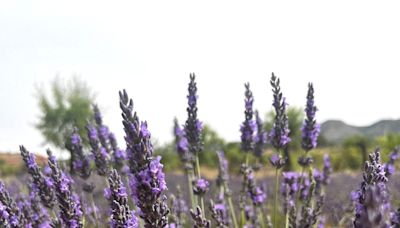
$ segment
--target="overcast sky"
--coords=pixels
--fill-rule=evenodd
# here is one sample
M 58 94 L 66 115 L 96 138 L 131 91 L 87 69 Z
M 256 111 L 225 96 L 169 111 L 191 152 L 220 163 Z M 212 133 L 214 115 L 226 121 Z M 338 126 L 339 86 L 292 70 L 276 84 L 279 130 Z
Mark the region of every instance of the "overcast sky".
M 111 1 L 56 1 L 1 1 L 0 9 L 0 151 L 16 151 L 21 143 L 35 151 L 44 151 L 43 138 L 33 126 L 37 120 L 38 110 L 35 96 L 35 85 L 46 85 L 58 74 L 66 79 L 74 74 L 80 75 L 97 94 L 97 101 L 104 113 L 105 121 L 121 140 L 123 135 L 118 100 L 118 90 L 125 88 L 134 101 L 135 108 L 142 120 L 147 120 L 153 137 L 161 142 L 170 141 L 173 116 L 177 116 L 183 124 L 186 117 L 186 93 L 190 72 L 195 72 L 198 80 L 199 104 L 199 119 L 213 126 L 227 140 L 239 140 L 239 126 L 243 119 L 243 83 L 250 82 L 255 98 L 255 106 L 263 113 L 271 109 L 272 97 L 268 81 L 272 71 L 281 79 L 283 92 L 291 106 L 304 106 L 308 81 L 315 83 L 317 105 L 320 110 L 317 114 L 318 120 L 339 119 L 353 125 L 367 125 L 384 118 L 398 118 L 400 114 L 399 102 L 400 50 L 400 6 L 397 1 L 319 1 L 200 1 Z

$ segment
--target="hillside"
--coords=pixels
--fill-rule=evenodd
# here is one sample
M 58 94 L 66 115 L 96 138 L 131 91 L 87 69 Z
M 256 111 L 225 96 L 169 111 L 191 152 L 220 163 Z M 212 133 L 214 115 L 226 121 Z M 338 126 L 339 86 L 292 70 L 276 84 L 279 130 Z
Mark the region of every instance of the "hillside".
M 340 143 L 345 139 L 352 136 L 358 135 L 370 137 L 372 138 L 390 133 L 400 133 L 400 120 L 382 120 L 375 123 L 369 126 L 363 126 L 359 127 L 350 125 L 342 121 L 336 120 L 329 120 L 321 124 L 321 136 L 329 143 L 335 144 Z

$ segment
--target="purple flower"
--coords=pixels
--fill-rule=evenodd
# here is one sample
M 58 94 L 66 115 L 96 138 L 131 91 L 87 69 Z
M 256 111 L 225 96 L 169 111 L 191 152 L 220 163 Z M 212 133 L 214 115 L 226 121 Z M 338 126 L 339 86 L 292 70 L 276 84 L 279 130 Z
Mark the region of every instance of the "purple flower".
M 150 134 L 147 128 L 147 122 L 140 122 L 138 116 L 136 112 L 133 113 L 133 101 L 129 99 L 128 95 L 124 89 L 123 91 L 119 93 L 120 97 L 120 107 L 122 111 L 124 130 L 126 135 L 125 138 L 127 148 L 126 149 L 126 153 L 128 160 L 131 173 L 136 175 L 138 173 L 142 170 L 147 168 L 148 164 L 152 160 L 153 150 Z
M 275 121 L 271 130 L 268 136 L 271 143 L 277 150 L 286 148 L 287 145 L 291 140 L 289 136 L 290 131 L 288 127 L 288 119 L 286 113 L 286 108 L 287 104 L 281 92 L 280 85 L 280 81 L 272 72 L 272 75 L 270 83 L 272 87 L 273 95 L 274 99 L 273 100 L 273 106 L 275 110 Z
M 168 208 L 164 202 L 166 198 L 162 195 L 163 191 L 167 190 L 167 186 L 165 180 L 165 175 L 162 170 L 163 166 L 160 162 L 161 157 L 159 155 L 149 163 L 147 167 L 136 174 L 131 175 L 130 182 L 131 191 L 134 201 L 140 210 L 139 212 L 139 216 L 144 219 L 146 223 L 150 226 L 162 227 L 166 225 L 167 221 Z M 156 206 L 157 210 L 153 210 Z
M 325 154 L 323 160 L 324 158 L 324 164 L 322 176 L 322 182 L 325 186 L 326 185 L 330 183 L 330 177 L 332 173 L 332 169 L 329 155 L 327 154 Z
M 81 138 L 77 132 L 74 132 L 71 136 L 70 138 L 71 144 L 75 146 L 81 144 L 82 142 Z
M 225 204 L 223 203 L 214 203 L 211 199 L 210 206 L 211 215 L 216 224 L 214 225 L 217 227 L 229 227 L 230 222 L 229 220 L 227 208 Z
M 269 160 L 272 166 L 278 169 L 279 169 L 285 165 L 286 161 L 286 159 L 284 159 L 280 156 L 282 155 L 276 154 L 272 154 Z
M 219 186 L 228 187 L 229 176 L 228 163 L 227 159 L 226 159 L 223 151 L 216 151 L 217 154 L 219 162 L 219 171 L 217 179 L 217 185 Z M 227 189 L 228 191 L 230 190 L 228 189 Z
M 185 135 L 185 131 L 180 127 L 177 119 L 175 117 L 174 122 L 174 131 L 175 141 L 176 151 L 177 151 L 182 162 L 185 166 L 185 168 L 189 168 L 190 169 L 192 168 L 191 161 L 191 157 L 189 153 L 189 143 Z
M 352 197 L 355 202 L 355 210 L 354 227 L 379 227 L 385 225 L 385 221 L 381 218 L 384 218 L 388 212 L 389 207 L 389 203 L 390 203 L 386 185 L 387 180 L 386 174 L 383 167 L 380 162 L 380 152 L 378 148 L 374 152 L 369 155 L 369 160 L 365 162 L 364 170 L 363 175 L 363 181 L 360 186 L 357 192 L 352 194 Z
M 302 132 L 302 148 L 307 152 L 312 149 L 314 149 L 317 145 L 317 139 L 320 132 L 320 125 L 316 123 L 315 116 L 316 110 L 317 112 L 317 108 L 314 104 L 314 89 L 312 83 L 309 83 L 308 85 L 307 102 L 305 110 L 306 116 L 306 118 L 304 122 L 301 130 Z
M 105 189 L 105 196 L 109 201 L 111 209 L 110 224 L 112 228 L 127 227 L 132 228 L 139 227 L 138 221 L 133 211 L 130 211 L 128 204 L 128 200 L 126 190 L 124 186 L 120 176 L 114 168 L 110 173 L 108 180 L 110 187 Z
M 40 196 L 41 201 L 46 207 L 50 209 L 53 208 L 54 204 L 55 195 L 54 194 L 53 184 L 52 182 L 48 177 L 44 176 L 37 164 L 35 160 L 35 156 L 33 154 L 26 150 L 24 146 L 20 146 L 20 149 L 21 155 L 28 169 L 28 172 L 32 178 L 33 184 L 37 187 L 39 196 Z
M 60 216 L 62 221 L 66 226 L 71 227 L 83 227 L 82 218 L 82 213 L 81 204 L 78 196 L 72 192 L 72 186 L 71 188 L 72 181 L 66 174 L 59 169 L 57 162 L 55 158 L 52 154 L 50 150 L 47 150 L 48 156 L 48 164 L 52 171 L 51 177 L 52 177 L 55 188 L 55 193 L 57 197 L 57 200 L 59 204 L 60 212 Z
M 83 146 L 81 138 L 78 133 L 78 129 L 76 128 L 75 127 L 73 133 L 70 138 L 71 144 L 67 149 L 70 151 L 71 155 L 71 164 L 72 162 L 71 173 L 73 174 L 78 173 L 79 176 L 84 179 L 88 179 L 91 174 L 90 161 L 89 157 L 85 154 L 83 150 Z
M 386 177 L 390 177 L 395 171 L 395 162 L 399 157 L 399 149 L 397 146 L 391 153 L 389 156 L 389 161 L 383 165 L 386 175 Z
M 250 87 L 249 83 L 246 83 L 245 86 L 245 119 L 240 128 L 241 134 L 241 145 L 242 151 L 247 152 L 248 152 L 254 149 L 254 133 L 257 129 L 257 125 L 253 119 L 253 104 L 254 100 Z
M 188 101 L 188 107 L 187 109 L 188 117 L 186 121 L 184 130 L 187 141 L 189 146 L 189 150 L 192 154 L 196 154 L 202 151 L 203 146 L 201 140 L 202 124 L 197 118 L 197 86 L 195 80 L 195 75 L 190 73 L 190 81 L 188 89 L 189 94 L 187 95 Z
M 109 165 L 110 159 L 107 150 L 101 143 L 97 134 L 97 130 L 93 125 L 89 124 L 87 126 L 89 141 L 91 147 L 91 151 L 94 157 L 94 159 L 96 166 L 97 172 L 100 176 L 104 176 L 108 173 L 109 169 Z
M 177 187 L 177 192 L 176 197 L 172 194 L 170 198 L 171 200 L 171 210 L 170 214 L 169 227 L 171 227 L 182 228 L 184 223 L 184 217 L 187 212 L 188 212 L 188 208 L 185 201 L 182 197 L 182 193 L 179 184 Z
M 199 195 L 204 195 L 207 191 L 208 193 L 209 187 L 209 182 L 206 180 L 202 178 L 200 178 L 196 180 L 194 186 L 193 185 L 193 190 L 194 194 Z
M 2 221 L 7 224 L 8 223 L 9 225 L 5 227 L 9 227 L 16 228 L 23 222 L 23 216 L 20 211 L 20 210 L 15 202 L 10 196 L 3 183 L 3 182 L 0 181 L 0 202 L 3 207 L 2 207 L 3 212 L 2 214 L 8 218 L 1 218 L 0 221 Z
M 252 191 L 251 196 L 251 198 L 254 205 L 261 205 L 266 199 L 266 195 L 263 190 L 259 187 L 258 186 Z

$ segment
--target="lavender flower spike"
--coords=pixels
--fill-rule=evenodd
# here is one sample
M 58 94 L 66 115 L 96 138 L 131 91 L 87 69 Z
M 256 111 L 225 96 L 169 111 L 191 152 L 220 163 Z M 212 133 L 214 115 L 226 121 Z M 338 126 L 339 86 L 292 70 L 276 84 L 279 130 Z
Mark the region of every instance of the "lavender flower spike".
M 272 75 L 270 83 L 272 87 L 273 95 L 273 106 L 275 110 L 275 120 L 271 131 L 269 134 L 269 139 L 271 143 L 277 150 L 284 149 L 291 140 L 289 136 L 290 131 L 288 127 L 288 118 L 286 112 L 286 108 L 287 104 L 282 94 L 280 87 L 280 81 L 272 72 Z
M 147 128 L 147 122 L 140 122 L 138 116 L 136 112 L 133 113 L 133 102 L 131 98 L 130 100 L 127 93 L 124 89 L 123 91 L 119 93 L 120 97 L 120 107 L 122 111 L 123 124 L 125 133 L 126 134 L 125 139 L 127 148 L 126 149 L 126 153 L 128 160 L 131 173 L 136 174 L 142 170 L 146 168 L 152 159 L 153 151 L 152 145 L 150 139 L 150 134 Z
M 94 158 L 95 163 L 96 165 L 97 173 L 101 176 L 106 176 L 109 171 L 109 159 L 110 161 L 109 155 L 106 148 L 101 146 L 99 138 L 99 135 L 96 128 L 92 125 L 88 123 L 87 128 L 89 141 Z
M 174 132 L 176 149 L 183 164 L 185 164 L 185 166 L 191 166 L 189 167 L 184 167 L 187 168 L 192 168 L 191 165 L 191 159 L 192 159 L 189 153 L 189 146 L 187 138 L 186 138 L 184 130 L 180 127 L 177 119 L 175 117 L 174 122 Z
M 91 174 L 91 170 L 89 156 L 85 155 L 83 149 L 82 139 L 78 133 L 78 129 L 74 127 L 74 131 L 70 137 L 70 142 L 69 149 L 72 155 L 73 153 L 75 158 L 72 162 L 72 167 L 74 171 L 78 173 L 81 178 L 85 180 L 89 178 Z
M 301 130 L 302 132 L 302 148 L 307 152 L 313 149 L 317 146 L 317 139 L 320 132 L 320 126 L 317 122 L 316 124 L 315 116 L 317 109 L 317 108 L 314 103 L 314 90 L 313 85 L 314 84 L 310 83 L 308 85 L 307 102 L 305 110 L 306 116 L 306 118 L 304 122 Z
M 254 149 L 254 134 L 256 130 L 256 124 L 254 120 L 253 119 L 253 105 L 254 99 L 252 93 L 250 89 L 250 84 L 246 82 L 245 87 L 245 120 L 242 124 L 240 128 L 241 134 L 241 145 L 242 151 L 247 152 L 248 152 Z
M 55 197 L 54 193 L 53 184 L 52 180 L 45 176 L 43 174 L 37 164 L 35 160 L 35 156 L 31 153 L 25 149 L 25 147 L 21 145 L 20 148 L 21 155 L 25 163 L 28 170 L 28 172 L 31 176 L 33 181 L 33 183 L 38 190 L 38 193 L 43 204 L 45 206 L 50 209 L 53 208 L 54 204 Z
M 4 227 L 8 227 L 15 228 L 20 227 L 20 223 L 23 219 L 19 210 L 19 209 L 14 201 L 10 196 L 8 192 L 5 188 L 4 184 L 0 180 L 0 205 L 1 217 L 0 221 L 4 221 Z
M 386 172 L 386 177 L 390 177 L 395 171 L 395 164 L 394 166 L 395 161 L 399 158 L 399 147 L 397 147 L 390 153 L 389 157 L 389 161 L 388 162 L 384 164 L 385 174 Z
M 48 158 L 48 164 L 52 171 L 51 176 L 53 180 L 56 194 L 59 205 L 60 211 L 60 216 L 63 223 L 65 225 L 68 227 L 75 228 L 83 227 L 82 219 L 82 215 L 81 204 L 78 196 L 72 192 L 72 186 L 71 188 L 72 181 L 65 173 L 61 171 L 59 167 L 55 158 L 50 150 L 47 150 Z
M 198 100 L 197 91 L 197 86 L 195 80 L 195 75 L 193 72 L 190 76 L 190 81 L 188 89 L 188 107 L 187 109 L 188 117 L 185 124 L 185 133 L 189 146 L 189 151 L 194 154 L 201 152 L 203 146 L 201 140 L 202 124 L 197 118 L 197 98 Z
M 377 149 L 369 155 L 369 161 L 365 161 L 363 176 L 363 180 L 358 191 L 353 193 L 352 194 L 355 201 L 355 217 L 353 223 L 355 228 L 368 227 L 385 227 L 382 218 L 384 218 L 386 213 L 389 218 L 388 211 L 390 208 L 390 203 L 386 185 L 387 179 L 384 169 L 380 162 L 380 150 Z
M 140 210 L 139 215 L 146 223 L 146 227 L 164 227 L 167 223 L 167 217 L 169 210 L 165 202 L 166 197 L 162 194 L 167 188 L 165 180 L 165 175 L 162 170 L 163 166 L 160 162 L 161 157 L 159 156 L 148 164 L 147 168 L 141 171 L 137 174 L 131 176 L 130 183 L 132 194 L 134 201 Z
M 114 168 L 110 173 L 108 180 L 110 187 L 105 189 L 105 197 L 109 200 L 111 208 L 111 218 L 110 224 L 112 228 L 121 228 L 119 227 L 133 228 L 140 227 L 137 219 L 132 210 L 131 212 L 128 205 L 128 197 L 126 189 L 124 186 L 120 176 Z
M 168 221 L 167 217 L 169 210 L 165 202 L 166 197 L 162 194 L 167 188 L 165 180 L 165 175 L 162 169 L 163 165 L 160 163 L 161 157 L 159 156 L 153 159 L 153 147 L 151 141 L 151 135 L 147 127 L 147 122 L 141 122 L 139 125 L 139 119 L 136 113 L 132 115 L 133 109 L 133 101 L 128 96 L 125 90 L 120 93 L 120 106 L 122 110 L 123 123 L 125 132 L 126 134 L 125 139 L 127 146 L 127 153 L 131 172 L 130 179 L 130 184 L 132 196 L 139 210 L 139 216 L 145 221 L 145 227 L 163 227 L 167 225 Z

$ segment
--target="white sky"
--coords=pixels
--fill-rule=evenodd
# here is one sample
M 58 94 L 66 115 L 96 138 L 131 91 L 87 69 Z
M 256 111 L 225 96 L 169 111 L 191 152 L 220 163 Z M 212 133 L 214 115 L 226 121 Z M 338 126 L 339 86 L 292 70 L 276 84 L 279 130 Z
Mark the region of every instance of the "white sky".
M 164 143 L 171 139 L 172 118 L 176 115 L 183 124 L 186 117 L 186 95 L 189 72 L 195 72 L 198 77 L 200 119 L 212 125 L 227 140 L 239 140 L 239 126 L 243 119 L 243 82 L 250 82 L 255 98 L 255 106 L 264 113 L 271 108 L 272 97 L 268 81 L 272 71 L 282 79 L 282 89 L 290 105 L 304 105 L 308 81 L 314 82 L 316 91 L 316 102 L 319 107 L 318 120 L 341 119 L 351 124 L 366 125 L 383 118 L 398 118 L 400 111 L 398 103 L 400 64 L 400 6 L 398 1 L 258 1 L 187 1 L 96 1 L 48 1 L 0 1 L 0 151 L 16 151 L 20 143 L 33 150 L 44 152 L 42 135 L 32 126 L 37 121 L 38 109 L 34 94 L 36 84 L 47 84 L 58 73 L 65 78 L 78 73 L 97 93 L 97 101 L 102 109 L 107 124 L 122 139 L 123 135 L 118 100 L 118 90 L 125 88 L 133 99 L 140 118 L 148 121 L 153 137 Z

